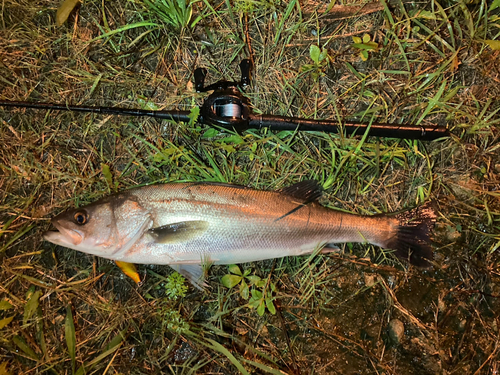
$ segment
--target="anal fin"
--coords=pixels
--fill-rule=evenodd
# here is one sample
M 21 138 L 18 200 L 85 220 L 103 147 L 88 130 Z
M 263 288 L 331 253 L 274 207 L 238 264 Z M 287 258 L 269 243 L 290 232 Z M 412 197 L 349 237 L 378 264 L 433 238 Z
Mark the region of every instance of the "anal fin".
M 169 266 L 184 277 L 195 287 L 200 290 L 204 290 L 208 285 L 204 280 L 204 272 L 203 268 L 201 264 L 170 264 Z

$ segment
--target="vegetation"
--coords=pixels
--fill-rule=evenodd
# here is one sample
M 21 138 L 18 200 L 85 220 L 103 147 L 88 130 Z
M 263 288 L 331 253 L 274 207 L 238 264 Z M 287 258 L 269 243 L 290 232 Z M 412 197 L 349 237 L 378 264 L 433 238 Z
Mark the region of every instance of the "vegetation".
M 237 78 L 240 59 L 252 58 L 254 82 L 246 91 L 256 112 L 307 117 L 386 122 L 449 125 L 452 137 L 432 142 L 287 131 L 248 130 L 240 134 L 208 128 L 193 121 L 188 124 L 139 118 L 0 108 L 0 374 L 355 374 L 495 374 L 500 368 L 500 72 L 499 67 L 500 1 L 433 0 L 427 3 L 387 0 L 366 4 L 289 0 L 117 1 L 69 1 L 56 20 L 57 7 L 53 1 L 6 0 L 0 9 L 0 99 L 110 106 L 188 110 L 202 103 L 206 95 L 193 92 L 193 68 L 207 67 L 210 81 Z M 69 207 L 84 205 L 112 192 L 138 185 L 174 181 L 222 181 L 264 189 L 278 189 L 304 179 L 318 179 L 325 189 L 322 205 L 363 214 L 399 211 L 434 199 L 439 217 L 435 232 L 435 268 L 421 271 L 399 263 L 388 253 L 367 245 L 341 245 L 341 252 L 233 266 L 211 266 L 204 293 L 190 286 L 166 266 L 137 265 L 142 282 L 136 285 L 113 262 L 42 242 L 42 233 L 50 227 L 49 218 Z M 238 276 L 224 287 L 223 275 Z

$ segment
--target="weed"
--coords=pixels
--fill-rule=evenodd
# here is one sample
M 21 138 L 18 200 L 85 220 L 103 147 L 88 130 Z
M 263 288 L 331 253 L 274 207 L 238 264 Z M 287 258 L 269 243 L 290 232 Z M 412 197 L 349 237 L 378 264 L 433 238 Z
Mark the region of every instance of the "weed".
M 250 275 L 252 269 L 246 269 L 243 273 L 238 265 L 230 265 L 228 269 L 230 273 L 223 276 L 221 281 L 224 286 L 230 289 L 235 288 L 239 283 L 239 293 L 241 297 L 248 301 L 248 306 L 255 309 L 260 316 L 264 315 L 266 309 L 273 314 L 276 314 L 276 309 L 273 302 L 274 298 L 272 294 L 277 292 L 275 284 L 269 280 L 262 279 L 256 275 Z
M 369 52 L 377 52 L 379 48 L 379 47 L 378 43 L 371 41 L 371 36 L 368 34 L 364 34 L 362 38 L 355 36 L 353 38 L 354 43 L 351 47 L 360 50 L 359 54 L 362 60 L 364 61 L 368 60 L 369 56 Z
M 320 77 L 324 75 L 324 72 L 329 62 L 330 58 L 328 51 L 325 47 L 320 48 L 316 45 L 312 44 L 310 48 L 309 53 L 310 57 L 314 64 L 306 64 L 301 67 L 302 72 L 310 74 L 314 81 L 317 81 Z
M 276 6 L 280 3 L 276 0 L 234 0 L 234 11 L 238 13 L 245 13 L 258 12 L 260 13 L 276 9 Z
M 179 273 L 175 272 L 168 277 L 168 281 L 165 285 L 166 293 L 169 298 L 174 300 L 185 297 L 188 289 L 187 285 L 185 283 L 185 279 Z
M 173 333 L 182 334 L 189 332 L 190 328 L 189 324 L 181 314 L 178 310 L 172 310 L 172 308 L 167 306 L 163 306 L 159 308 L 158 315 L 161 321 L 163 326 Z
M 200 17 L 196 18 L 192 23 L 191 21 L 193 13 L 193 6 L 196 1 L 190 0 L 144 0 L 151 14 L 166 25 L 176 31 L 181 31 L 188 28 L 192 28 L 200 21 Z

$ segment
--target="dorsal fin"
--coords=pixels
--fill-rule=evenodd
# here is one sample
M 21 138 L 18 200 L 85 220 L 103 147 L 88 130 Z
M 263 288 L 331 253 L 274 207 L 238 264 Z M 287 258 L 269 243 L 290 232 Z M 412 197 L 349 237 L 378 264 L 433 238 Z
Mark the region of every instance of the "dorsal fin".
M 303 207 L 315 201 L 321 197 L 322 193 L 322 189 L 318 182 L 314 180 L 307 180 L 292 185 L 288 187 L 281 189 L 280 192 L 284 194 L 288 195 L 300 201 L 296 207 L 273 221 L 276 222 L 294 213 Z
M 305 180 L 284 188 L 279 191 L 282 193 L 288 195 L 301 200 L 305 204 L 307 204 L 317 200 L 322 196 L 322 188 L 316 180 Z

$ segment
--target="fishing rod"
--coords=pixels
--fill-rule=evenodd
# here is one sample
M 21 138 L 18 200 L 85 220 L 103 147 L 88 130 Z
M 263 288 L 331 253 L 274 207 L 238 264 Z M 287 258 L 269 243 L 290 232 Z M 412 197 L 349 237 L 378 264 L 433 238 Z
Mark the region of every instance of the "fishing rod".
M 381 123 L 373 123 L 369 124 L 349 121 L 321 120 L 253 113 L 249 99 L 240 93 L 250 84 L 251 60 L 245 59 L 240 63 L 241 77 L 240 82 L 219 81 L 205 87 L 205 79 L 207 75 L 207 69 L 197 68 L 194 73 L 195 87 L 197 92 L 213 91 L 204 102 L 200 108 L 199 123 L 242 132 L 248 129 L 261 129 L 266 128 L 276 131 L 290 130 L 307 131 L 317 131 L 329 133 L 345 132 L 345 134 L 352 134 L 363 135 L 367 131 L 370 136 L 408 139 L 431 140 L 449 136 L 448 126 Z M 149 110 L 112 107 L 84 106 L 4 100 L 0 102 L 0 106 L 6 107 L 69 111 L 90 113 L 147 117 L 178 122 L 190 122 L 190 111 L 168 110 Z

